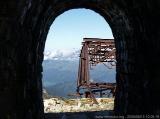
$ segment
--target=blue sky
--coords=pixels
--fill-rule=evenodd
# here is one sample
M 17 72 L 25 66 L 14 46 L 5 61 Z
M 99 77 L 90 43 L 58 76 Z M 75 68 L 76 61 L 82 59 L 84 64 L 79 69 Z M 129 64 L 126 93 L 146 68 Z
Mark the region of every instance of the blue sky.
M 50 51 L 56 49 L 74 49 L 72 48 L 80 49 L 81 47 L 81 43 L 84 37 L 103 38 L 113 38 L 112 33 L 110 27 L 106 21 L 105 22 L 104 18 L 97 13 L 91 10 L 85 9 L 74 9 L 67 11 L 57 17 L 51 26 L 48 34 L 47 39 L 45 46 L 45 51 Z

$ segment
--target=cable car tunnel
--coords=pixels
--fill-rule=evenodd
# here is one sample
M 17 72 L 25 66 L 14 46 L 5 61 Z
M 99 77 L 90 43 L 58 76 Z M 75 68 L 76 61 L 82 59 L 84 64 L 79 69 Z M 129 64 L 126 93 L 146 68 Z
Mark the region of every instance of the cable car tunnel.
M 107 56 L 105 53 L 110 52 L 102 47 L 107 43 L 102 40 L 103 44 L 101 47 L 93 47 L 99 43 L 97 42 L 93 42 L 89 39 L 85 39 L 81 53 L 81 58 L 79 72 L 82 73 L 77 83 L 77 93 L 82 88 L 86 88 L 89 92 L 86 96 L 93 96 L 93 92 L 99 89 L 113 88 L 113 92 L 115 96 L 114 115 L 119 115 L 124 116 L 135 115 L 159 118 L 160 110 L 160 62 L 160 26 L 160 4 L 159 0 L 82 0 L 20 0 L 22 1 L 1 0 L 0 3 L 0 103 L 1 107 L 0 112 L 0 119 L 44 119 L 44 108 L 42 94 L 42 74 L 43 70 L 42 66 L 43 58 L 43 53 L 47 35 L 50 27 L 56 17 L 70 9 L 83 8 L 92 10 L 100 14 L 106 21 L 110 25 L 114 38 L 116 51 L 114 57 Z M 112 84 L 95 83 L 89 82 L 89 74 L 84 75 L 82 69 L 86 69 L 95 65 L 100 62 L 109 61 L 116 61 L 116 86 Z M 109 40 L 105 40 L 111 44 L 113 43 Z M 87 50 L 89 54 L 86 54 L 85 50 Z M 90 60 L 85 60 L 85 58 L 90 58 Z M 88 61 L 87 65 L 84 64 Z

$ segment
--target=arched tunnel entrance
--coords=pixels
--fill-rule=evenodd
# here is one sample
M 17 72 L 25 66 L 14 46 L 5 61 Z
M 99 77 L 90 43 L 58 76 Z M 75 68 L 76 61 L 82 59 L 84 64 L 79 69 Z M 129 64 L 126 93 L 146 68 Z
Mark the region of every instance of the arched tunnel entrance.
M 100 11 L 99 12 L 99 8 L 94 8 L 95 6 L 93 8 L 89 6 L 80 6 L 76 7 L 78 6 L 74 7 L 75 6 L 71 7 L 71 6 L 65 9 L 67 10 L 64 11 L 69 10 L 75 8 L 85 8 L 90 9 L 100 14 L 100 16 L 101 14 L 103 18 L 104 17 L 106 21 L 107 19 L 107 22 L 109 22 L 109 23 L 111 26 L 110 22 L 111 21 L 108 21 L 109 17 L 108 19 L 107 17 L 109 16 L 105 15 L 107 16 L 103 15 L 106 14 Z M 47 23 L 49 23 L 47 27 L 49 27 L 51 23 L 57 16 L 52 17 L 54 16 L 50 17 L 49 15 L 50 21 Z M 58 15 L 64 12 L 62 9 L 62 12 L 58 13 Z
M 106 111 L 106 113 L 113 110 L 114 104 L 114 98 L 113 94 L 115 85 L 115 52 L 111 50 L 114 49 L 115 51 L 115 46 L 112 33 L 110 27 L 103 18 L 103 17 L 91 10 L 85 9 L 73 9 L 69 10 L 58 16 L 51 26 L 49 31 L 45 45 L 44 57 L 43 66 L 43 77 L 42 79 L 44 92 L 43 90 L 44 109 L 46 117 L 49 115 L 54 117 L 55 113 L 59 113 L 60 116 L 63 116 L 62 112 L 65 113 L 70 112 L 70 114 L 75 114 L 72 112 L 84 112 L 88 117 L 87 112 L 91 112 L 94 118 L 93 111 L 99 111 L 99 113 Z M 86 84 L 79 85 L 83 79 L 90 83 L 91 91 L 94 97 L 91 98 L 86 96 L 87 93 L 90 93 L 88 88 L 86 88 Z M 86 58 L 82 56 L 83 49 L 84 43 L 88 44 L 88 53 L 85 49 L 85 51 L 88 55 Z M 88 58 L 88 65 L 88 69 L 84 69 L 83 64 L 83 59 Z M 83 78 L 88 71 L 89 76 L 87 78 Z M 83 38 L 85 37 L 97 37 L 95 38 Z
M 159 72 L 160 68 L 159 58 L 160 50 L 160 29 L 159 16 L 160 12 L 159 8 L 160 4 L 158 0 L 151 1 L 151 0 L 146 1 L 146 0 L 137 1 L 133 0 L 127 1 L 122 0 L 118 1 L 108 0 L 107 1 L 101 0 L 80 0 L 82 1 L 68 0 L 64 1 L 58 0 L 47 0 L 29 1 L 25 0 L 18 3 L 11 1 L 1 1 L 0 4 L 1 7 L 0 12 L 0 36 L 1 40 L 0 45 L 0 75 L 1 79 L 0 88 L 0 104 L 3 108 L 0 114 L 1 118 L 5 119 L 9 118 L 14 119 L 43 119 L 42 86 L 41 77 L 44 45 L 49 28 L 51 24 L 58 15 L 70 9 L 77 8 L 86 8 L 95 11 L 103 16 L 109 24 L 112 30 L 115 41 L 117 53 L 117 64 L 116 73 L 117 89 L 115 99 L 115 114 L 123 115 L 132 114 L 160 114 L 160 96 L 159 94 L 160 76 Z

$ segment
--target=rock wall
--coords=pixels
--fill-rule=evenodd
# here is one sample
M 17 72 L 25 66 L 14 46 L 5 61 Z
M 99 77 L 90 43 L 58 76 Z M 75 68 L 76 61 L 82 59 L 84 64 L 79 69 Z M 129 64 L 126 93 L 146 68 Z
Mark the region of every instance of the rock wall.
M 0 118 L 5 119 L 43 119 L 42 83 L 41 78 L 44 45 L 49 27 L 57 16 L 67 10 L 74 8 L 84 8 L 91 9 L 102 15 L 110 25 L 116 42 L 117 54 L 117 87 L 115 103 L 115 110 L 116 114 L 151 114 L 160 113 L 160 93 L 159 89 L 160 81 L 160 72 L 159 74 L 160 66 L 159 59 L 160 51 L 160 22 L 160 4 L 159 0 L 140 0 L 142 1 L 134 0 L 84 0 L 64 0 L 66 1 L 58 0 L 18 0 L 14 1 L 8 0 L 1 0 L 0 3 L 0 104 L 3 109 L 1 109 Z

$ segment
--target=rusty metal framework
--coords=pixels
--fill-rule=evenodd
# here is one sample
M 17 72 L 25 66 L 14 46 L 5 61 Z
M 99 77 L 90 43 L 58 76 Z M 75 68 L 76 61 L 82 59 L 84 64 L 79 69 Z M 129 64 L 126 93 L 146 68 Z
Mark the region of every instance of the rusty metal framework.
M 89 38 L 84 38 L 82 44 L 82 48 L 80 54 L 79 66 L 77 84 L 77 94 L 80 94 L 80 89 L 85 89 L 89 90 L 85 92 L 85 96 L 93 98 L 94 102 L 97 103 L 97 102 L 95 99 L 94 93 L 96 92 L 100 92 L 100 96 L 104 95 L 103 94 L 102 91 L 109 90 L 114 94 L 116 88 L 116 84 L 114 83 L 103 83 L 99 82 L 95 83 L 91 82 L 90 79 L 89 70 L 93 68 L 95 66 L 100 63 L 102 63 L 109 68 L 112 68 L 116 66 L 116 57 L 115 53 L 116 51 L 115 46 L 114 39 L 107 39 Z

